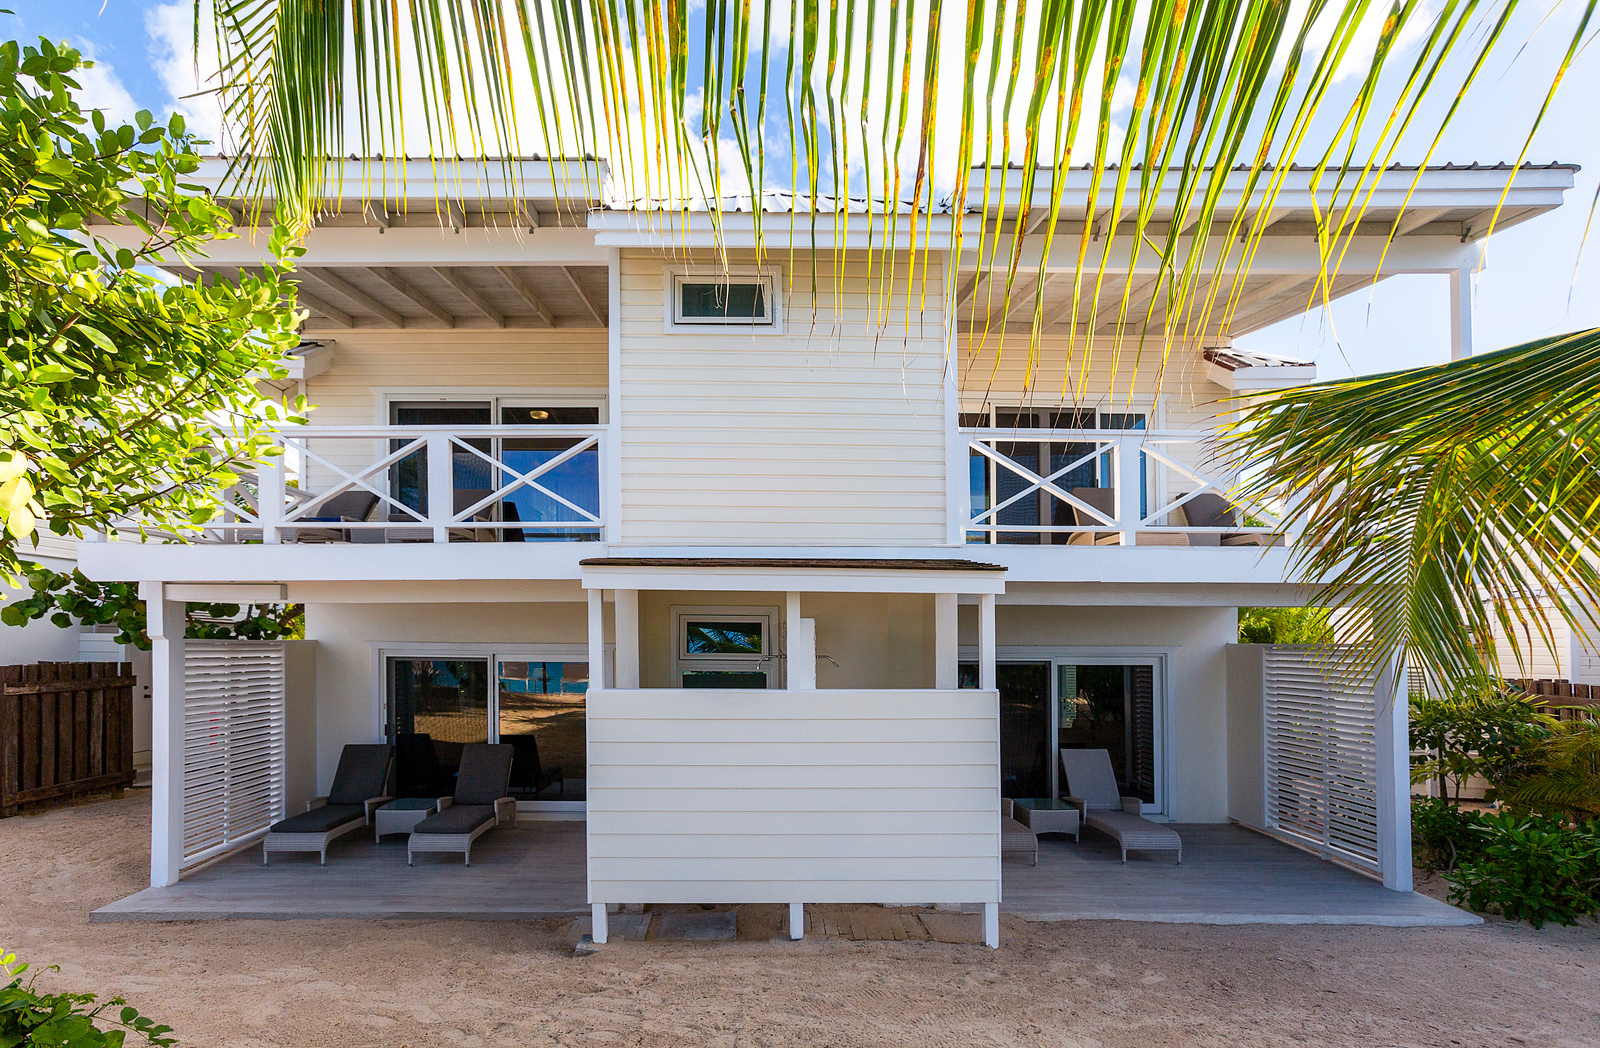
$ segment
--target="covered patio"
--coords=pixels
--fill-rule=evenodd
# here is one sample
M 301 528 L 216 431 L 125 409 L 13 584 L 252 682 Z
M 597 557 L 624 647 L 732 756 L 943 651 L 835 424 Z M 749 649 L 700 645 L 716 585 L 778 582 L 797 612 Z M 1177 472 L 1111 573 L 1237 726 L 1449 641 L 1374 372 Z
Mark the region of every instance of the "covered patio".
M 367 834 L 352 834 L 333 843 L 326 868 L 311 858 L 277 858 L 271 867 L 261 866 L 259 846 L 247 848 L 185 875 L 176 886 L 149 888 L 96 910 L 91 921 L 177 921 L 219 919 L 422 919 L 523 920 L 588 914 L 584 823 L 522 820 L 517 826 L 488 833 L 475 845 L 471 868 L 454 858 L 421 857 L 415 867 L 406 867 L 404 837 L 393 835 L 377 846 Z M 1361 924 L 1399 927 L 1473 925 L 1481 919 L 1419 894 L 1386 890 L 1379 882 L 1234 825 L 1176 825 L 1185 840 L 1184 863 L 1178 867 L 1164 856 L 1119 863 L 1113 842 L 1090 832 L 1079 845 L 1057 837 L 1043 837 L 1037 867 L 1008 859 L 1003 865 L 1002 912 L 1039 921 L 1112 920 L 1214 924 Z

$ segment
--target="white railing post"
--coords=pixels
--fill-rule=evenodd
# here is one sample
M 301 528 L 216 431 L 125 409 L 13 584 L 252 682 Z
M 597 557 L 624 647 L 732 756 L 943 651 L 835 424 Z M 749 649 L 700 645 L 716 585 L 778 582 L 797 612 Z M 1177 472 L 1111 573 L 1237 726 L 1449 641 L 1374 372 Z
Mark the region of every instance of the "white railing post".
M 285 463 L 282 454 L 265 460 L 258 473 L 257 515 L 261 526 L 263 544 L 279 544 L 281 540 L 280 524 L 283 518 L 286 498 Z
M 1115 458 L 1116 476 L 1114 502 L 1116 509 L 1117 522 L 1122 531 L 1124 545 L 1131 546 L 1136 544 L 1136 527 L 1140 519 L 1140 499 L 1143 476 L 1140 453 L 1144 438 L 1138 430 L 1117 438 Z
M 432 527 L 434 543 L 445 543 L 449 542 L 449 523 L 454 514 L 453 466 L 450 435 L 445 433 L 429 433 L 426 439 L 428 510 L 427 518 Z

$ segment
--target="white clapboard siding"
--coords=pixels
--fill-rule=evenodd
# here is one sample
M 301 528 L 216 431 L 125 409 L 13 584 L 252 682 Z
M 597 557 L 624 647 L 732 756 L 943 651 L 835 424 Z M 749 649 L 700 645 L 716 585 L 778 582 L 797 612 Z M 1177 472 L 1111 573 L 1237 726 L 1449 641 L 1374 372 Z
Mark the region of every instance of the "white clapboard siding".
M 606 690 L 588 694 L 588 868 L 590 901 L 612 903 L 853 902 L 871 903 L 998 902 L 1000 897 L 998 700 L 995 693 L 976 691 L 766 691 Z
M 784 304 L 784 333 L 760 336 L 663 330 L 668 266 L 684 262 L 652 253 L 624 252 L 621 263 L 621 377 L 622 535 L 629 544 L 795 545 L 907 545 L 943 542 L 945 533 L 946 448 L 944 430 L 945 327 L 937 259 L 930 265 L 926 304 L 902 279 L 884 286 L 864 255 L 845 258 L 836 284 L 833 257 L 819 261 L 815 291 L 808 262 L 768 258 L 783 271 L 779 282 Z M 729 264 L 750 265 L 755 258 L 734 255 Z M 714 254 L 689 260 L 718 265 Z
M 184 864 L 193 865 L 260 834 L 284 814 L 286 653 L 282 643 L 189 640 L 185 651 Z
M 1337 652 L 1309 647 L 1274 645 L 1264 651 L 1264 734 L 1266 765 L 1266 815 L 1269 828 L 1315 847 L 1324 854 L 1376 870 L 1378 864 L 1376 731 L 1372 676 L 1360 680 L 1337 664 Z

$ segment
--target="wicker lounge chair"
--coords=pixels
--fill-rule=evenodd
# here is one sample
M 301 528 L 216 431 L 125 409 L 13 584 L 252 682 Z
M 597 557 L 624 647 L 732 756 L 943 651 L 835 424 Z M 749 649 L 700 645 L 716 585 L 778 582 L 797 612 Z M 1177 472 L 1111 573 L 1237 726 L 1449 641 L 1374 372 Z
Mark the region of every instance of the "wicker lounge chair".
M 1037 865 L 1038 841 L 1036 834 L 1027 826 L 1014 818 L 1014 801 L 1009 798 L 1001 798 L 1001 854 L 1014 853 L 1030 853 L 1031 864 Z
M 373 811 L 394 798 L 385 793 L 394 752 L 389 744 L 352 744 L 344 747 L 329 795 L 311 800 L 307 811 L 283 820 L 271 826 L 263 841 L 263 865 L 268 864 L 271 852 L 318 852 L 321 864 L 325 865 L 328 845 L 333 839 L 370 825 Z
M 516 801 L 508 794 L 514 748 L 508 744 L 467 744 L 463 749 L 453 797 L 441 798 L 439 812 L 423 820 L 413 829 L 408 842 L 408 865 L 413 865 L 415 853 L 462 852 L 465 865 L 470 866 L 470 848 L 475 839 L 505 821 L 515 826 Z
M 1112 837 L 1119 844 L 1124 864 L 1129 851 L 1177 851 L 1177 864 L 1181 864 L 1182 843 L 1178 833 L 1138 815 L 1140 798 L 1120 796 L 1107 750 L 1101 749 L 1061 749 L 1060 756 L 1071 794 L 1066 800 L 1078 806 L 1083 823 Z

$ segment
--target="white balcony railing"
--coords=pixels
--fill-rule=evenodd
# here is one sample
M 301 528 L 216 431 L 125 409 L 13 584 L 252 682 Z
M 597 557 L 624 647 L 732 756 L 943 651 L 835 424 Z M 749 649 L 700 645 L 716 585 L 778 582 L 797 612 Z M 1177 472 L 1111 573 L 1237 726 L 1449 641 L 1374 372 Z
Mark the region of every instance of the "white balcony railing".
M 560 425 L 397 426 L 312 426 L 284 429 L 273 438 L 284 454 L 275 456 L 225 494 L 220 517 L 206 524 L 202 541 L 267 544 L 321 542 L 384 543 L 404 542 L 600 540 L 604 526 L 601 444 L 605 427 Z
M 1107 545 L 1281 545 L 1286 540 L 1279 517 L 1264 505 L 1241 506 L 1230 500 L 1236 476 L 1213 458 L 1207 444 L 1212 436 L 1204 431 L 968 429 L 971 512 L 966 527 L 968 543 Z

